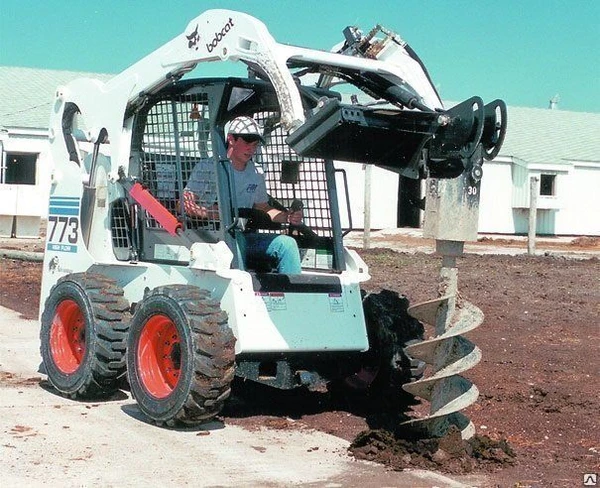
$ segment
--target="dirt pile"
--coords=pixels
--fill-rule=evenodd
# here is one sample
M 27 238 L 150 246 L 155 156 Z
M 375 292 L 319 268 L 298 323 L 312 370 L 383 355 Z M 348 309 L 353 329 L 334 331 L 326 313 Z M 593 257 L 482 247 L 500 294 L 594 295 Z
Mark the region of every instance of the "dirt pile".
M 600 248 L 600 238 L 596 237 L 591 237 L 583 236 L 573 239 L 570 244 L 570 245 L 574 247 L 593 248 Z
M 405 434 L 401 437 L 383 429 L 362 431 L 350 445 L 349 450 L 356 458 L 381 463 L 395 470 L 402 470 L 408 468 L 430 469 L 447 473 L 458 474 L 470 473 L 475 470 L 487 470 L 514 464 L 516 455 L 506 440 L 496 441 L 486 436 L 477 435 L 468 441 L 464 441 L 457 427 L 451 426 L 446 435 L 440 438 L 426 438 Z

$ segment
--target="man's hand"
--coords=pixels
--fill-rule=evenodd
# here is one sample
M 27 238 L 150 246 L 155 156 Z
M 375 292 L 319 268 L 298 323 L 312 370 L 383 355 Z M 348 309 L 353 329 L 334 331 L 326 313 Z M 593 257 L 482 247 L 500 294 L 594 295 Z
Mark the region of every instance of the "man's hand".
M 196 195 L 192 192 L 188 190 L 184 190 L 183 195 L 184 210 L 187 215 L 207 220 L 219 220 L 219 215 L 218 208 L 216 204 L 211 208 L 206 207 L 198 205 Z
M 289 223 L 293 225 L 298 225 L 302 223 L 303 217 L 303 213 L 302 209 L 294 211 L 282 211 L 271 206 L 266 203 L 261 203 L 257 204 L 254 204 L 254 208 L 261 211 L 266 213 L 273 222 L 280 223 Z
M 302 201 L 298 199 L 294 199 L 289 209 L 288 214 L 288 222 L 293 225 L 301 225 L 303 218 L 303 210 L 304 206 Z
M 302 223 L 303 217 L 303 212 L 302 210 L 298 210 L 294 212 L 288 211 L 287 214 L 287 222 L 293 225 L 299 225 Z

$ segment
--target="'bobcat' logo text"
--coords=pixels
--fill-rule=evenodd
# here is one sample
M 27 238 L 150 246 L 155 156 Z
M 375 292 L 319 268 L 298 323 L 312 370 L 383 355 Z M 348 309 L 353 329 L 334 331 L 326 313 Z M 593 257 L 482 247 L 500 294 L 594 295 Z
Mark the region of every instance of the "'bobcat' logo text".
M 219 32 L 215 32 L 215 35 L 211 42 L 206 44 L 206 48 L 210 54 L 218 45 L 231 29 L 234 25 L 232 18 L 229 18 L 228 22 L 224 26 Z

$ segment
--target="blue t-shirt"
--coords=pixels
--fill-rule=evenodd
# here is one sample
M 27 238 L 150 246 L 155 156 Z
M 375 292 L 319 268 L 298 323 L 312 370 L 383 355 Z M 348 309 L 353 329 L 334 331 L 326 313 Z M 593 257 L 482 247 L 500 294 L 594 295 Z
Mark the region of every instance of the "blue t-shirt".
M 267 203 L 268 198 L 264 176 L 262 169 L 255 166 L 254 162 L 250 160 L 243 171 L 238 171 L 230 165 L 230 173 L 233 174 L 236 199 L 238 208 L 251 208 L 258 203 Z M 198 203 L 202 206 L 211 206 L 217 202 L 216 181 L 214 170 L 214 162 L 202 159 L 193 169 L 186 187 L 186 190 L 192 191 L 198 198 Z

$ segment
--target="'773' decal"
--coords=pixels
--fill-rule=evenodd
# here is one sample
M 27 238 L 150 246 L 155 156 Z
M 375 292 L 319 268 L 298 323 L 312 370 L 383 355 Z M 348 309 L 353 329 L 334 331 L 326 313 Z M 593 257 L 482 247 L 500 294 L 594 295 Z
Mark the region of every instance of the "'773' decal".
M 67 242 L 73 244 L 77 243 L 79 230 L 79 221 L 78 217 L 54 216 L 49 216 L 49 235 L 48 240 L 51 242 L 55 242 L 62 243 Z

